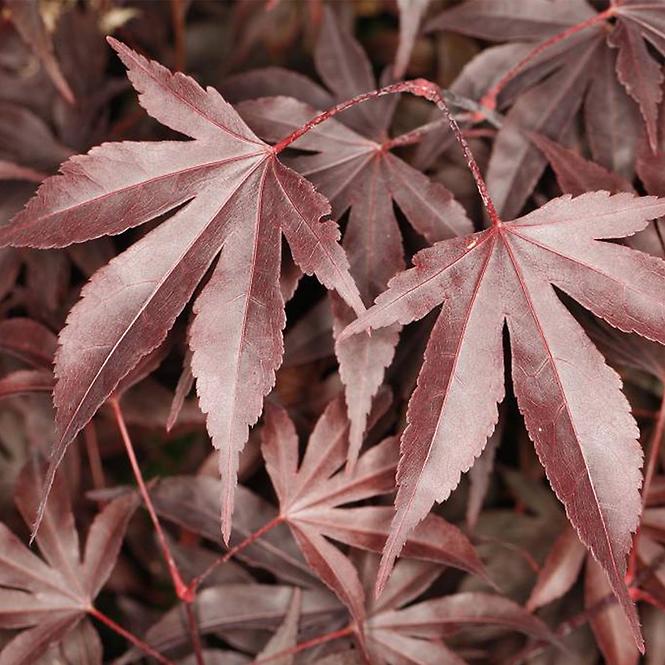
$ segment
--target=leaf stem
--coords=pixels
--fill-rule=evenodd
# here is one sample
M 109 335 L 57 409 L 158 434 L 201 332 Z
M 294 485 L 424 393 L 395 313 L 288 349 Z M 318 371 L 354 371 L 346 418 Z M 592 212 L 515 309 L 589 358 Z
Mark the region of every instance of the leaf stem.
M 586 20 L 571 26 L 561 32 L 556 34 L 540 43 L 530 51 L 519 61 L 508 70 L 495 85 L 490 88 L 481 99 L 479 103 L 480 106 L 492 111 L 496 110 L 497 100 L 498 96 L 508 83 L 514 79 L 529 63 L 543 52 L 551 47 L 572 36 L 586 29 L 604 21 L 614 15 L 615 11 L 615 7 L 611 7 L 606 10 L 595 15 Z
M 251 665 L 262 665 L 287 656 L 291 656 L 314 647 L 339 639 L 352 635 L 355 627 L 351 624 L 339 630 L 323 634 L 284 650 L 278 652 L 268 657 L 252 661 Z
M 178 598 L 188 603 L 193 600 L 189 587 L 184 583 L 172 554 L 153 505 L 139 466 L 134 449 L 122 412 L 118 399 L 114 397 L 109 400 L 115 419 L 127 452 L 130 464 L 146 508 L 153 523 L 163 555 L 167 565 Z
M 273 154 L 278 154 L 316 126 L 349 108 L 366 101 L 387 95 L 407 92 L 417 96 L 425 98 L 434 103 L 443 113 L 452 131 L 462 150 L 469 168 L 472 174 L 486 210 L 493 226 L 500 226 L 501 222 L 479 167 L 457 122 L 453 116 L 441 90 L 437 85 L 425 79 L 416 79 L 388 85 L 376 90 L 361 94 L 342 102 L 315 116 L 306 123 L 273 146 Z
M 197 665 L 205 665 L 203 654 L 199 628 L 194 606 L 194 603 L 190 602 L 185 602 L 184 604 L 188 622 L 189 630 L 196 662 Z
M 461 148 L 468 166 L 473 176 L 477 188 L 489 217 L 492 226 L 499 227 L 502 223 L 489 192 L 481 171 L 459 126 L 452 114 L 438 86 L 430 83 L 431 90 L 430 93 L 431 96 L 423 95 L 435 103 L 444 114 Z
M 163 665 L 174 665 L 173 661 L 168 659 L 155 649 L 128 630 L 118 624 L 105 614 L 94 607 L 88 608 L 88 614 L 103 623 L 112 630 L 125 639 L 148 656 L 150 656 Z
M 210 564 L 206 570 L 192 580 L 188 587 L 188 593 L 193 595 L 204 580 L 220 565 L 225 563 L 259 539 L 264 535 L 277 526 L 285 521 L 283 515 L 278 515 L 258 529 L 250 534 L 244 539 Z

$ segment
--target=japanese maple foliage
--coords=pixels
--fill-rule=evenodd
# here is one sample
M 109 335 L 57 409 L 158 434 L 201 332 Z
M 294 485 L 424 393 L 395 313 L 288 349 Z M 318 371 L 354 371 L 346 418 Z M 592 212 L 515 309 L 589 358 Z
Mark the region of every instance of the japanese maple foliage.
M 336 219 L 350 209 L 343 245 L 349 258 L 351 271 L 364 302 L 369 305 L 386 286 L 390 278 L 404 267 L 404 247 L 392 202 L 397 205 L 413 228 L 430 242 L 471 232 L 472 226 L 463 208 L 442 184 L 433 182 L 394 154 L 394 148 L 409 140 L 408 135 L 389 139 L 388 133 L 395 110 L 395 98 L 382 98 L 348 111 L 337 121 L 332 119 L 293 143 L 292 148 L 314 153 L 293 158 L 289 164 L 307 178 L 329 199 Z M 246 96 L 248 80 L 269 81 L 270 90 L 282 96 L 238 103 L 239 112 L 252 128 L 265 139 L 276 141 L 284 134 L 295 130 L 319 112 L 314 108 L 357 95 L 377 87 L 369 60 L 359 44 L 338 23 L 331 10 L 326 10 L 314 55 L 317 71 L 333 93 L 329 99 L 319 98 L 326 93 L 305 79 L 294 79 L 288 70 L 257 70 L 224 85 L 236 96 Z M 392 327 L 371 336 L 362 336 L 337 342 L 336 351 L 351 421 L 350 460 L 352 466 L 359 452 L 372 399 L 383 382 L 385 369 L 392 361 L 398 338 L 398 327 Z M 354 312 L 336 298 L 333 305 L 335 337 L 354 317 Z M 283 95 L 287 80 L 294 99 Z
M 111 41 L 125 63 L 143 106 L 164 124 L 195 139 L 189 145 L 178 142 L 106 144 L 62 165 L 62 174 L 42 184 L 36 198 L 2 231 L 1 243 L 42 248 L 61 247 L 141 225 L 191 200 L 186 206 L 95 275 L 69 316 L 56 359 L 57 442 L 49 475 L 51 479 L 70 442 L 140 359 L 159 345 L 224 245 L 226 249 L 194 305 L 196 315 L 191 330 L 192 370 L 214 444 L 220 451 L 220 472 L 224 480 L 223 531 L 228 538 L 238 453 L 247 438 L 248 428 L 260 415 L 263 396 L 271 389 L 282 354 L 283 302 L 279 287 L 281 232 L 287 237 L 293 257 L 304 272 L 315 273 L 324 284 L 337 289 L 359 313 L 363 308 L 345 256 L 337 242 L 339 235 L 334 222 L 319 222 L 329 211 L 328 204 L 307 182 L 277 161 L 274 151 L 254 135 L 233 110 L 213 89 L 203 90 L 191 78 L 169 72 L 117 42 Z M 72 197 L 73 183 L 80 183 L 77 195 Z M 105 340 L 99 339 L 100 325 L 105 331 Z M 224 319 L 219 319 L 218 307 L 224 309 Z M 115 168 L 121 162 L 127 170 Z
M 92 665 L 155 662 L 164 665 L 436 665 L 543 663 L 631 665 L 660 663 L 665 609 L 665 197 L 665 3 L 661 0 L 434 0 L 98 1 L 0 0 L 0 665 Z

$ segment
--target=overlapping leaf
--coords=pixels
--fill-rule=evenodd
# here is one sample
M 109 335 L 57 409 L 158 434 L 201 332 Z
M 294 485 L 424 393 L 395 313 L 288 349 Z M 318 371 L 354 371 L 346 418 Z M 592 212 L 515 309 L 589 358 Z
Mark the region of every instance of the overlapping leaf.
M 378 583 L 382 586 L 409 532 L 428 512 L 434 501 L 444 501 L 482 450 L 497 420 L 497 404 L 504 396 L 502 332 L 507 322 L 512 352 L 512 380 L 520 409 L 547 475 L 582 540 L 605 569 L 639 640 L 639 624 L 623 581 L 625 558 L 639 517 L 642 452 L 636 440 L 638 432 L 617 377 L 557 297 L 553 287 L 559 288 L 614 326 L 665 343 L 664 262 L 631 249 L 598 240 L 623 237 L 643 229 L 650 220 L 665 213 L 665 203 L 653 197 L 593 192 L 574 198 L 564 196 L 517 220 L 499 223 L 476 235 L 439 243 L 415 255 L 413 268 L 392 279 L 389 288 L 343 335 L 419 319 L 442 302 L 442 309 L 431 335 L 416 389 L 409 404 L 408 426 L 402 437 L 395 516 Z
M 44 248 L 68 245 L 108 234 L 117 234 L 179 208 L 172 216 L 99 271 L 85 288 L 62 333 L 56 363 L 57 436 L 50 473 L 51 477 L 70 441 L 138 361 L 159 345 L 207 272 L 214 269 L 194 305 L 195 317 L 191 328 L 192 370 L 213 443 L 220 451 L 220 470 L 223 481 L 223 531 L 229 535 L 238 454 L 261 411 L 263 397 L 271 388 L 282 357 L 283 302 L 279 287 L 281 235 L 286 237 L 295 261 L 305 273 L 315 273 L 321 282 L 337 291 L 358 312 L 364 310 L 333 222 L 320 221 L 330 210 L 327 201 L 296 173 L 280 164 L 273 149 L 258 138 L 214 89 L 203 90 L 191 79 L 150 61 L 112 40 L 147 111 L 167 126 L 194 139 L 190 142 L 128 143 L 106 144 L 64 163 L 61 174 L 44 182 L 36 198 L 0 234 L 1 243 Z
M 662 36 L 665 23 L 665 8 L 660 0 L 615 3 L 609 12 L 595 20 L 592 8 L 582 0 L 554 4 L 545 0 L 469 0 L 461 5 L 445 11 L 429 24 L 429 28 L 455 31 L 493 41 L 536 44 L 585 22 L 590 22 L 589 26 L 553 44 L 525 65 L 499 98 L 500 107 L 512 105 L 495 142 L 488 172 L 488 180 L 500 212 L 509 218 L 519 214 L 543 171 L 545 161 L 525 135 L 525 131 L 538 131 L 555 140 L 563 139 L 579 109 L 583 106 L 588 139 L 596 161 L 627 176 L 632 173 L 637 132 L 631 118 L 635 102 L 643 115 L 652 152 L 656 150 L 658 107 L 661 98 L 662 66 L 649 47 L 665 55 L 665 41 Z M 526 54 L 513 53 L 493 84 Z M 478 57 L 491 57 L 491 49 Z
M 464 592 L 430 598 L 411 604 L 428 589 L 441 573 L 440 567 L 430 563 L 404 560 L 398 563 L 381 599 L 368 602 L 365 633 L 369 652 L 373 663 L 392 665 L 433 665 L 437 664 L 462 665 L 466 661 L 442 641 L 441 636 L 452 636 L 464 628 L 489 626 L 522 633 L 555 644 L 557 639 L 543 622 L 509 599 L 493 594 L 478 592 Z M 374 557 L 366 557 L 361 563 L 361 574 L 366 585 L 372 587 L 378 563 Z
M 112 571 L 129 521 L 137 504 L 134 496 L 124 496 L 108 504 L 96 517 L 90 529 L 83 558 L 80 553 L 78 536 L 64 480 L 57 475 L 36 540 L 44 560 L 32 553 L 4 524 L 0 524 L 0 622 L 1 628 L 22 629 L 1 651 L 0 662 L 4 665 L 33 662 L 54 643 L 63 639 L 83 620 Z M 26 523 L 31 526 L 36 514 L 41 488 L 41 469 L 30 463 L 19 479 L 16 498 L 17 505 Z
M 431 242 L 471 232 L 472 226 L 462 207 L 444 186 L 430 180 L 390 151 L 401 139 L 389 140 L 388 133 L 395 107 L 393 99 L 375 100 L 344 112 L 339 121 L 329 120 L 294 143 L 293 148 L 315 153 L 293 158 L 289 163 L 330 199 L 336 220 L 350 210 L 343 243 L 363 300 L 368 305 L 385 288 L 389 279 L 404 267 L 404 248 L 394 208 L 395 203 L 416 231 Z M 316 114 L 316 103 L 328 105 L 377 88 L 369 60 L 360 45 L 339 24 L 332 11 L 327 9 L 315 53 L 316 70 L 333 94 L 328 95 L 312 82 L 281 70 L 258 70 L 231 82 L 228 88 L 235 97 L 262 94 L 291 94 L 299 100 L 281 96 L 238 104 L 238 111 L 260 136 L 272 140 L 296 129 Z M 351 421 L 349 458 L 352 465 L 357 458 L 372 401 L 383 380 L 386 367 L 391 363 L 398 337 L 398 326 L 367 335 L 337 343 L 336 348 Z M 353 319 L 353 312 L 336 298 L 333 304 L 335 336 Z
M 339 471 L 345 460 L 349 425 L 344 413 L 342 401 L 338 399 L 330 404 L 318 422 L 310 438 L 303 459 L 299 462 L 297 434 L 285 410 L 269 405 L 263 436 L 263 450 L 266 466 L 279 500 L 280 514 L 289 526 L 309 565 L 346 605 L 360 626 L 364 617 L 364 592 L 354 566 L 327 538 L 370 551 L 381 551 L 388 535 L 391 513 L 391 508 L 376 506 L 346 507 L 342 506 L 393 491 L 393 481 L 397 458 L 396 440 L 390 438 L 371 448 L 360 458 L 352 473 L 346 474 Z M 457 528 L 432 514 L 406 541 L 405 555 L 454 566 L 483 575 L 482 566 L 470 542 Z
M 254 584 L 228 584 L 206 588 L 197 595 L 195 605 L 201 633 L 226 637 L 238 631 L 256 631 L 256 635 L 265 636 L 266 631 L 275 632 L 293 607 L 294 587 L 275 584 Z M 183 609 L 180 605 L 169 611 L 147 631 L 146 638 L 155 648 L 167 653 L 189 643 L 189 637 L 183 615 Z M 313 590 L 307 589 L 301 592 L 300 619 L 301 625 L 308 626 L 320 622 L 321 618 L 335 613 L 340 607 L 338 601 L 327 590 L 321 588 Z M 118 661 L 118 665 L 137 661 L 142 655 L 136 650 L 131 650 Z M 261 644 L 255 643 L 251 647 L 258 653 Z

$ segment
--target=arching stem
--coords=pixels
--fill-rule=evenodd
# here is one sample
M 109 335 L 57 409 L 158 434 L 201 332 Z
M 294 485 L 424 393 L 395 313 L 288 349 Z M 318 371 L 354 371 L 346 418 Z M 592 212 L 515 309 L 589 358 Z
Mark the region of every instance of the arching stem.
M 478 165 L 458 124 L 452 114 L 443 94 L 437 85 L 425 79 L 416 79 L 389 85 L 376 90 L 361 94 L 353 98 L 340 103 L 315 116 L 306 123 L 273 146 L 273 154 L 278 154 L 296 141 L 305 134 L 320 124 L 346 110 L 361 103 L 390 94 L 408 93 L 431 100 L 443 113 L 453 133 L 461 148 L 491 222 L 493 226 L 499 226 L 501 222 Z

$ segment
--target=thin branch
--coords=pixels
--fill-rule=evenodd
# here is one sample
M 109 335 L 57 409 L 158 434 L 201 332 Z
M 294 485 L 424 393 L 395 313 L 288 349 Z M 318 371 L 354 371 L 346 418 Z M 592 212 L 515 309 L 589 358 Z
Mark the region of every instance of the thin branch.
M 186 602 L 191 602 L 193 598 L 187 585 L 183 581 L 172 554 L 153 505 L 139 466 L 131 439 L 117 398 L 111 398 L 109 402 L 115 417 L 138 487 L 155 529 L 159 543 L 178 597 Z
M 342 629 L 323 634 L 276 653 L 270 656 L 252 661 L 251 665 L 262 665 L 284 657 L 294 655 L 301 652 L 332 641 L 350 636 L 354 633 L 354 626 L 350 625 Z
M 188 593 L 193 596 L 202 582 L 220 565 L 228 561 L 278 525 L 284 522 L 284 516 L 278 515 L 260 528 L 249 535 L 239 543 L 231 548 L 224 554 L 211 563 L 206 570 L 191 581 L 188 588 Z
M 108 627 L 119 635 L 124 638 L 138 649 L 148 656 L 153 658 L 163 665 L 174 665 L 173 661 L 168 659 L 155 649 L 128 630 L 119 625 L 109 617 L 94 607 L 88 608 L 88 614 L 103 623 Z
M 193 649 L 197 665 L 205 665 L 198 623 L 194 606 L 194 603 L 184 602 Z
M 171 0 L 171 16 L 174 36 L 175 48 L 175 67 L 179 72 L 186 72 L 186 46 L 185 23 L 185 15 L 187 6 L 182 0 Z

